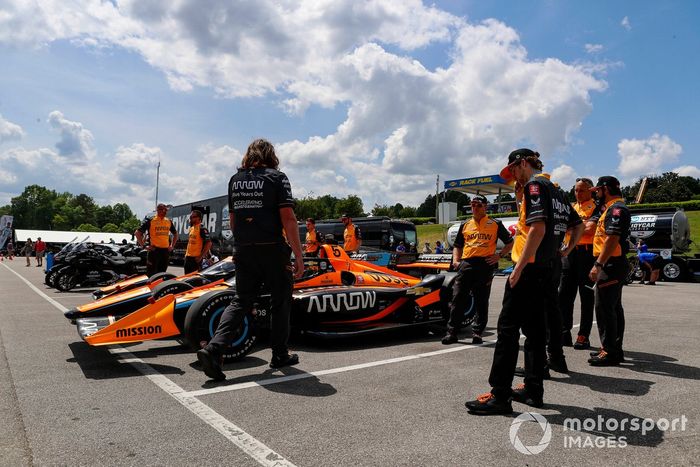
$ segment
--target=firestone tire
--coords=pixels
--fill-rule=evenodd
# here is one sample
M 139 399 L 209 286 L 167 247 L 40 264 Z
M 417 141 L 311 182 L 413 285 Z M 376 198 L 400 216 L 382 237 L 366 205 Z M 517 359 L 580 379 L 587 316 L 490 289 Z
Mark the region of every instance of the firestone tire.
M 158 280 L 167 281 L 175 278 L 176 276 L 170 273 L 166 272 L 161 272 L 153 275 L 149 277 L 148 282 L 150 284 Z
M 440 292 L 441 303 L 441 307 L 445 323 L 449 322 L 450 313 L 449 306 L 453 297 L 453 285 L 456 278 L 456 273 L 455 275 L 446 277 Z M 464 311 L 464 318 L 461 323 L 461 327 L 465 328 L 471 325 L 475 318 L 476 310 L 474 304 L 474 299 L 471 293 L 470 294 L 469 301 L 467 306 Z
M 231 302 L 235 295 L 234 291 L 215 291 L 206 294 L 196 300 L 189 309 L 185 318 L 183 337 L 193 350 L 198 350 L 202 348 L 211 340 L 218 326 L 223 311 Z M 227 347 L 222 350 L 222 355 L 225 361 L 233 361 L 240 360 L 248 354 L 258 340 L 258 324 L 252 313 L 247 313 L 242 322 L 238 327 L 233 338 Z
M 193 286 L 184 282 L 176 280 L 169 280 L 162 282 L 154 287 L 151 293 L 152 299 L 157 300 L 171 294 L 176 294 L 190 290 L 194 287 Z

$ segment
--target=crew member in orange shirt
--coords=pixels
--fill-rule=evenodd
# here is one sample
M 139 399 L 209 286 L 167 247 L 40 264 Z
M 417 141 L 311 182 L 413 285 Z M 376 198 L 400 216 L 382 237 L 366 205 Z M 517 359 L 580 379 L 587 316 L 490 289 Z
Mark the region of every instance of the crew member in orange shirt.
M 173 249 L 178 237 L 177 232 L 172 223 L 166 216 L 167 212 L 167 206 L 161 203 L 157 205 L 156 216 L 143 222 L 143 223 L 134 233 L 138 243 L 142 248 L 145 244 L 144 234 L 148 231 L 149 241 L 147 261 L 147 274 L 150 276 L 159 272 L 165 272 L 168 266 L 170 253 Z
M 508 254 L 513 246 L 513 241 L 508 231 L 499 220 L 490 218 L 486 213 L 487 199 L 481 195 L 476 195 L 471 201 L 473 216 L 469 221 L 462 223 L 454 242 L 452 264 L 458 275 L 453 286 L 453 297 L 450 304 L 450 315 L 446 334 L 441 343 L 446 345 L 458 342 L 457 334 L 464 318 L 466 308 L 469 303 L 469 292 L 473 295 L 476 314 L 472 330 L 472 344 L 479 344 L 483 343 L 482 334 L 488 322 L 488 306 L 494 270 L 500 258 Z M 496 254 L 497 243 L 499 239 L 505 244 L 500 254 Z
M 355 253 L 359 250 L 362 240 L 360 229 L 353 224 L 351 217 L 344 213 L 341 217 L 341 222 L 345 225 L 344 234 L 344 241 L 343 248 L 348 254 Z
M 578 291 L 581 304 L 581 314 L 580 325 L 576 341 L 573 345 L 574 349 L 588 349 L 590 345 L 589 338 L 593 321 L 594 299 L 593 282 L 587 277 L 594 263 L 593 250 L 593 238 L 595 233 L 597 217 L 596 218 L 597 207 L 591 196 L 592 180 L 587 178 L 577 178 L 574 190 L 576 201 L 572 206 L 581 218 L 585 226 L 583 235 L 570 254 L 562 259 L 562 275 L 559 290 L 559 305 L 561 310 L 563 323 L 562 344 L 566 346 L 572 346 L 571 330 L 573 326 L 574 303 Z M 567 235 L 564 243 L 568 245 L 571 235 Z
M 306 218 L 306 224 L 307 232 L 305 237 L 304 252 L 305 256 L 317 256 L 320 247 L 320 243 L 318 239 L 318 234 L 315 228 L 315 222 L 313 218 Z
M 202 259 L 209 251 L 212 244 L 209 232 L 201 223 L 202 219 L 202 213 L 198 210 L 192 210 L 190 217 L 190 226 L 188 236 L 188 242 L 184 262 L 184 270 L 185 274 L 201 270 Z

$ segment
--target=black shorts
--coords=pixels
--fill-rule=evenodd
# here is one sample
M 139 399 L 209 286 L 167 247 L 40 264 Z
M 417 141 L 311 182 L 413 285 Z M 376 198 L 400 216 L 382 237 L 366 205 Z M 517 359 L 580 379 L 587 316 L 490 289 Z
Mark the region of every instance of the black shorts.
M 650 262 L 652 270 L 657 270 L 661 269 L 664 265 L 664 261 L 662 257 L 661 256 L 657 256 Z

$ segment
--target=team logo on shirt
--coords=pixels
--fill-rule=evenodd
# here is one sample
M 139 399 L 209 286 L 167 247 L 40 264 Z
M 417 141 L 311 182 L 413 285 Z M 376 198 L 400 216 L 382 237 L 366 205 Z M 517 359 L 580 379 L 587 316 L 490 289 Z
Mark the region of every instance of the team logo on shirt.
M 540 194 L 539 184 L 533 183 L 529 185 L 529 191 L 530 195 L 535 196 L 539 196 Z

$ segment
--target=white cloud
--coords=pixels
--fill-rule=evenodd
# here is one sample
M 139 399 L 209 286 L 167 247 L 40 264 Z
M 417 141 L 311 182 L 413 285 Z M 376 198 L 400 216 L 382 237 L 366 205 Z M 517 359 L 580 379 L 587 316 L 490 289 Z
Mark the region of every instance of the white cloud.
M 7 141 L 18 140 L 22 139 L 24 136 L 24 132 L 21 126 L 7 120 L 0 114 L 0 144 L 1 144 Z
M 625 16 L 620 23 L 622 27 L 628 31 L 632 29 L 629 19 L 627 16 Z
M 672 172 L 678 173 L 681 176 L 687 176 L 696 178 L 700 178 L 700 169 L 696 166 L 689 165 L 685 165 L 672 169 Z
M 589 64 L 567 64 L 555 58 L 530 60 L 516 30 L 494 19 L 474 24 L 416 0 L 400 2 L 343 0 L 233 3 L 223 0 L 211 0 L 205 9 L 195 0 L 161 2 L 126 0 L 115 3 L 94 0 L 77 6 L 56 0 L 14 2 L 8 7 L 9 13 L 0 17 L 0 43 L 29 43 L 37 46 L 62 39 L 87 47 L 119 46 L 139 54 L 153 67 L 162 71 L 173 89 L 184 91 L 204 86 L 225 97 L 264 96 L 274 99 L 292 113 L 301 114 L 311 105 L 332 108 L 340 103 L 348 109 L 345 118 L 331 134 L 276 142 L 282 169 L 289 174 L 296 195 L 331 193 L 338 196 L 359 194 L 368 210 L 375 202 L 417 204 L 434 188 L 435 173 L 451 178 L 496 173 L 510 150 L 523 144 L 537 148 L 545 158 L 569 144 L 592 108 L 591 94 L 607 87 Z M 180 203 L 204 195 L 224 193 L 226 181 L 240 161 L 240 153 L 236 148 L 203 146 L 192 175 L 192 162 L 163 159 L 162 176 L 163 198 Z M 118 182 L 143 187 L 149 178 L 150 152 L 126 142 L 116 152 L 117 180 L 108 180 L 107 188 Z M 58 156 L 94 158 L 92 133 L 56 114 L 51 122 L 61 133 Z M 442 42 L 450 52 L 449 63 L 432 71 L 411 56 L 413 50 Z M 221 157 L 227 164 L 212 170 L 205 157 Z
M 666 164 L 676 161 L 682 152 L 682 147 L 667 136 L 655 133 L 650 137 L 644 140 L 632 139 L 623 139 L 618 144 L 618 152 L 620 159 L 618 170 L 626 180 L 632 180 L 640 176 L 657 173 Z
M 585 49 L 587 53 L 591 54 L 595 54 L 599 53 L 604 49 L 603 45 L 599 44 L 585 44 Z
M 574 168 L 566 164 L 563 164 L 551 170 L 551 180 L 559 184 L 562 189 L 568 191 L 570 187 L 574 185 L 577 176 L 576 172 Z
M 48 121 L 52 128 L 58 131 L 61 139 L 55 146 L 58 150 L 58 154 L 63 157 L 68 161 L 79 163 L 84 163 L 94 154 L 93 137 L 92 133 L 88 130 L 84 128 L 80 122 L 71 121 L 65 118 L 63 114 L 59 111 L 54 111 L 49 114 Z

